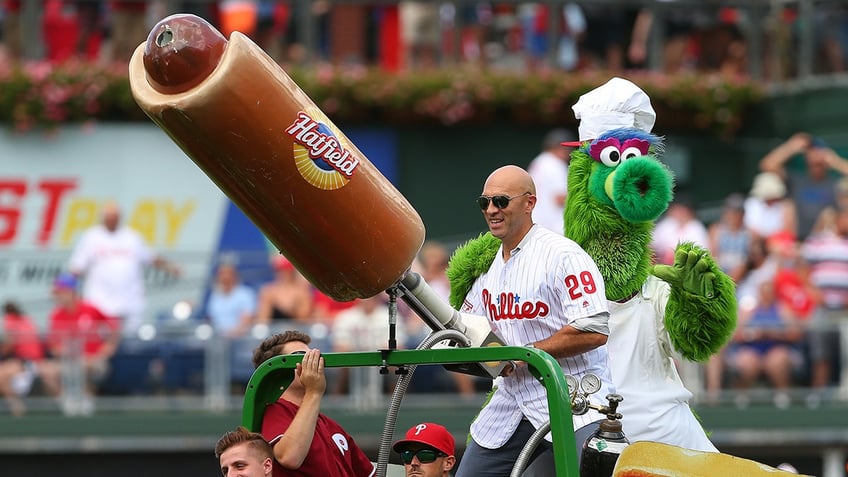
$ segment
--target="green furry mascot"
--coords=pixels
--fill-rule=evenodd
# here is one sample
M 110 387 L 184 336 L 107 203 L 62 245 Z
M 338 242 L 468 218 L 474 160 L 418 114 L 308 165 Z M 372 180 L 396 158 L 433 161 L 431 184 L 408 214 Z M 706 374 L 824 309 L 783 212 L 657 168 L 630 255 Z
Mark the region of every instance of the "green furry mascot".
M 568 179 L 568 196 L 564 214 L 566 236 L 581 245 L 595 261 L 604 279 L 610 308 L 610 335 L 607 343 L 613 380 L 617 392 L 625 398 L 620 407 L 624 432 L 631 441 L 655 441 L 703 451 L 716 451 L 687 404 L 692 395 L 683 385 L 673 360 L 678 357 L 700 362 L 717 353 L 730 337 L 736 325 L 735 284 L 718 267 L 707 250 L 691 243 L 678 244 L 673 265 L 653 265 L 650 244 L 655 220 L 665 211 L 672 198 L 673 180 L 671 172 L 655 158 L 662 150 L 662 140 L 650 133 L 655 117 L 647 95 L 632 82 L 614 77 L 610 82 L 582 96 L 573 109 L 580 123 L 580 141 L 571 155 Z M 458 310 L 476 278 L 485 273 L 498 251 L 501 242 L 487 233 L 458 248 L 451 259 L 448 274 L 451 285 L 450 304 Z

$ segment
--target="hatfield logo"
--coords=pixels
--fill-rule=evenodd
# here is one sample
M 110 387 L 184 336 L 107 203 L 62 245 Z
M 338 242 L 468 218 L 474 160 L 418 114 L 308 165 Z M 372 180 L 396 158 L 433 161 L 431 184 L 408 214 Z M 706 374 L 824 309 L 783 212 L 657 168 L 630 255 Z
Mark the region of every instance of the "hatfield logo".
M 314 186 L 327 190 L 339 189 L 348 183 L 361 161 L 341 144 L 337 137 L 327 124 L 317 121 L 306 112 L 301 111 L 294 122 L 285 130 L 294 140 L 294 157 L 298 170 L 308 182 Z

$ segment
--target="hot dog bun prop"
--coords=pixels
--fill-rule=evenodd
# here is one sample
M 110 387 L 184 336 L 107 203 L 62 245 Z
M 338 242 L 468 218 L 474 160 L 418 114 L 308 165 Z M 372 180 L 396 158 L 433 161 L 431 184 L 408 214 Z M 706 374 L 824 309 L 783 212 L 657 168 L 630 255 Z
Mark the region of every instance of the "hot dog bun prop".
M 408 271 L 424 240 L 425 230 L 421 218 L 412 206 L 272 59 L 245 35 L 234 31 L 229 40 L 201 17 L 177 13 L 156 23 L 144 44 L 139 45 L 130 60 L 129 75 L 132 94 L 141 108 L 193 161 L 232 200 L 315 287 L 337 301 L 370 297 L 394 287 L 402 288 L 402 297 L 435 330 L 451 327 L 469 336 L 469 345 L 476 346 L 495 340 L 484 317 L 470 316 L 464 320 L 455 310 L 434 300 L 435 292 L 417 275 Z
M 733 477 L 786 477 L 799 475 L 781 470 L 750 460 L 721 453 L 696 451 L 671 445 L 652 442 L 635 442 L 624 449 L 617 460 L 612 477 L 714 477 L 718 476 Z
M 133 54 L 129 67 L 131 90 L 138 104 L 264 233 L 313 285 L 335 300 L 344 301 L 373 296 L 394 284 L 405 273 L 424 240 L 424 227 L 418 213 L 306 95 L 258 46 L 238 31 L 228 41 L 206 21 L 193 15 L 175 15 L 160 21 Z

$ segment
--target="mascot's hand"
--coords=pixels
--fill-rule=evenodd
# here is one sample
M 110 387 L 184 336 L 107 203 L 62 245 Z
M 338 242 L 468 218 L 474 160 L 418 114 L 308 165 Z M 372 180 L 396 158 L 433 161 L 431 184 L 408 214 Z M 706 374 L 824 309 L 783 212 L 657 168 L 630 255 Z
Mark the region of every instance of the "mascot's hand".
M 675 254 L 674 265 L 655 265 L 652 270 L 652 274 L 665 281 L 673 288 L 680 288 L 689 293 L 713 299 L 715 274 L 710 268 L 710 264 L 708 260 L 703 259 L 704 253 L 697 251 L 678 248 Z

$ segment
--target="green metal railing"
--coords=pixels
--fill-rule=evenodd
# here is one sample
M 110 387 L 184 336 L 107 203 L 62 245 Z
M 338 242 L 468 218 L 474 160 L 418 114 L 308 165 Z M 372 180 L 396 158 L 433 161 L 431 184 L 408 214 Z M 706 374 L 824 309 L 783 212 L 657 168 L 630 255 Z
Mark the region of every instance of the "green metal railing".
M 560 365 L 552 356 L 540 350 L 509 346 L 498 347 L 413 350 L 400 350 L 365 352 L 333 353 L 323 354 L 325 368 L 340 367 L 399 367 L 413 365 L 432 365 L 487 362 L 513 360 L 526 362 L 531 372 L 546 389 L 550 416 L 557 476 L 575 477 L 579 475 L 568 387 Z M 262 364 L 251 377 L 246 389 L 242 412 L 242 424 L 249 429 L 257 432 L 261 430 L 263 415 L 266 406 L 276 401 L 293 380 L 295 367 L 302 359 L 302 355 L 286 355 L 272 358 Z

